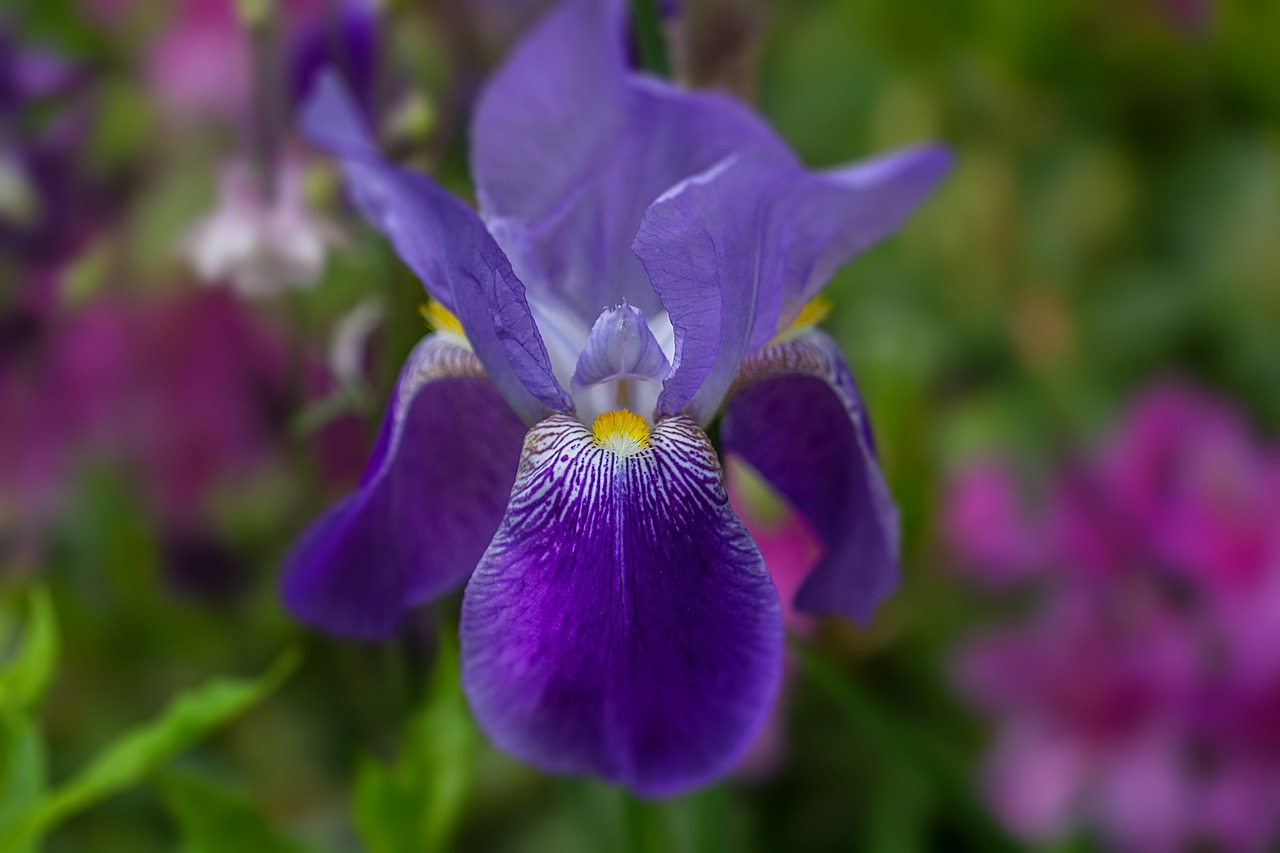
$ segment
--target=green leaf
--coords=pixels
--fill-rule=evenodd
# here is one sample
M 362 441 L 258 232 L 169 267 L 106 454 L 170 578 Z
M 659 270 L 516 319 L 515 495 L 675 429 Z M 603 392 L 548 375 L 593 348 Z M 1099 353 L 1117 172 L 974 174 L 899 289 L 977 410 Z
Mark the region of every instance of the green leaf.
M 29 600 L 29 615 L 21 644 L 0 670 L 0 714 L 8 714 L 35 707 L 43 696 L 54 674 L 58 651 L 58 636 L 56 620 L 49 593 L 42 586 L 32 589 Z
M 22 843 L 38 837 L 69 816 L 107 797 L 142 781 L 160 765 L 186 749 L 218 727 L 235 718 L 273 691 L 297 666 L 300 655 L 295 651 L 284 654 L 261 678 L 253 680 L 219 679 L 178 696 L 158 718 L 119 737 L 105 748 L 71 779 L 43 798 L 10 836 L 0 836 L 0 852 L 12 849 L 5 844 Z
M 461 689 L 456 638 L 443 630 L 437 665 L 423 703 L 408 724 L 399 756 L 389 765 L 368 758 L 362 762 L 357 775 L 354 807 L 356 823 L 369 853 L 419 853 L 444 849 L 470 790 L 476 733 Z
M 0 838 L 5 838 L 25 821 L 45 789 L 47 771 L 43 745 L 37 725 L 25 715 L 14 712 L 0 715 Z M 5 853 L 24 853 L 35 848 L 30 844 L 17 844 L 13 846 L 0 846 Z
M 184 841 L 180 853 L 225 853 L 229 851 L 244 851 L 248 853 L 303 853 L 304 847 L 281 834 L 243 795 L 194 773 L 169 771 L 162 776 L 159 787 L 166 803 L 180 825 Z

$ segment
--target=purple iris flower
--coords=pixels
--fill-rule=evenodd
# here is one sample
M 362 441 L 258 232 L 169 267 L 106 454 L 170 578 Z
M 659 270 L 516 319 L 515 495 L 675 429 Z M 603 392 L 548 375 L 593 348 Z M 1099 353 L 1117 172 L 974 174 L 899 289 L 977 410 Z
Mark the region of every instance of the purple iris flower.
M 23 263 L 44 266 L 62 261 L 87 232 L 102 207 L 101 193 L 89 185 L 80 163 L 88 117 L 84 86 L 91 77 L 84 69 L 48 50 L 25 45 L 5 21 L 0 20 L 0 264 L 10 256 Z
M 372 639 L 392 636 L 406 610 L 466 583 L 460 624 L 463 683 L 478 722 L 502 749 L 551 772 L 592 773 L 646 795 L 668 795 L 708 781 L 730 769 L 765 721 L 779 684 L 783 651 L 782 609 L 759 549 L 727 501 L 719 455 L 705 431 L 720 415 L 720 449 L 752 464 L 810 523 L 825 553 L 796 593 L 797 608 L 865 620 L 897 584 L 898 532 L 895 508 L 878 467 L 862 402 L 842 356 L 806 308 L 838 267 L 895 229 L 949 169 L 948 153 L 921 146 L 829 172 L 810 173 L 760 119 L 728 97 L 684 91 L 627 70 L 621 3 L 571 0 L 541 21 L 492 80 L 476 108 L 472 153 L 481 217 L 428 179 L 384 162 L 341 86 L 326 78 L 303 116 L 311 140 L 340 158 L 356 202 L 427 286 L 437 329 L 409 355 L 360 488 L 327 512 L 301 537 L 283 578 L 286 603 L 304 621 L 337 633 Z

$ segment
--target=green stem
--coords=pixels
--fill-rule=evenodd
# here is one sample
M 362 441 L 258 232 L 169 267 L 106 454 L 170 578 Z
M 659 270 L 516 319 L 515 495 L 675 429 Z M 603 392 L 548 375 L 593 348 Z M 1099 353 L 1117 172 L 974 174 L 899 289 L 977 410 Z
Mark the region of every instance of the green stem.
M 627 853 L 665 853 L 670 850 L 671 846 L 660 805 L 654 802 L 642 800 L 627 792 L 622 792 L 622 828 L 624 835 L 622 849 Z
M 632 0 L 632 25 L 642 67 L 654 75 L 665 78 L 671 78 L 671 64 L 664 35 L 663 24 L 658 6 L 658 0 Z
M 912 771 L 933 788 L 940 802 L 952 812 L 958 827 L 964 829 L 981 850 L 1017 852 L 1023 847 L 1009 837 L 974 796 L 969 777 L 930 741 L 916 731 L 909 730 L 893 718 L 889 712 L 849 680 L 814 648 L 793 637 L 790 641 L 791 651 L 807 677 L 836 703 L 871 742 L 879 747 L 887 758 Z

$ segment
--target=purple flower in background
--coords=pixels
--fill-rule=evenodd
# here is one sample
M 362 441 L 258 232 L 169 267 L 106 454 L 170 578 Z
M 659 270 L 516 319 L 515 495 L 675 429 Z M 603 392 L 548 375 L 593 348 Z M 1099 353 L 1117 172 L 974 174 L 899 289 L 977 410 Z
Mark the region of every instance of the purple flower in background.
M 324 514 L 302 537 L 286 566 L 283 595 L 300 619 L 336 633 L 372 639 L 392 636 L 406 610 L 466 583 L 460 624 L 463 684 L 478 722 L 502 748 L 551 772 L 592 773 L 651 796 L 686 790 L 729 770 L 763 724 L 778 686 L 782 657 L 781 604 L 757 546 L 729 504 L 717 453 L 704 430 L 721 414 L 720 446 L 755 467 L 811 525 L 825 554 L 800 586 L 794 603 L 801 610 L 866 619 L 897 584 L 897 515 L 879 470 L 860 396 L 838 350 L 814 325 L 822 313 L 807 307 L 839 266 L 894 230 L 948 169 L 949 155 L 936 147 L 914 148 L 830 172 L 810 173 L 758 118 L 727 97 L 683 91 L 626 70 L 620 3 L 572 0 L 545 18 L 491 82 L 476 108 L 472 157 L 483 219 L 425 177 L 383 161 L 352 102 L 330 78 L 304 113 L 309 137 L 341 159 L 355 202 L 428 287 L 437 332 L 422 339 L 405 364 L 360 489 Z
M 1020 531 L 988 531 L 988 538 L 1037 541 L 1036 579 L 1044 597 L 1026 624 L 980 635 L 962 656 L 959 676 L 971 698 L 998 721 L 998 737 L 987 772 L 993 801 L 1007 823 L 1031 837 L 1057 836 L 1082 825 L 1093 827 L 1120 850 L 1190 850 L 1197 844 L 1228 851 L 1270 850 L 1280 835 L 1280 741 L 1274 725 L 1280 699 L 1280 452 L 1257 442 L 1238 413 L 1204 393 L 1170 382 L 1143 395 L 1115 435 L 1095 453 L 1063 466 L 1047 507 L 1037 517 L 991 516 L 994 526 L 1021 525 Z M 993 555 L 971 536 L 952 537 L 963 557 L 976 563 Z
M 88 115 L 82 85 L 90 78 L 83 70 L 49 50 L 19 45 L 18 38 L 0 23 L 0 263 L 8 254 L 24 263 L 43 267 L 61 262 L 85 234 L 101 205 L 101 194 L 90 187 L 80 164 Z

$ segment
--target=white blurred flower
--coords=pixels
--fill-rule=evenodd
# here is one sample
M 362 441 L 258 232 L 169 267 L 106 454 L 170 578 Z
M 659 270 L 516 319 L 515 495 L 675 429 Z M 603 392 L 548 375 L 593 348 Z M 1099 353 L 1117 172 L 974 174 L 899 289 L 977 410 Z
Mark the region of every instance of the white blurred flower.
M 315 283 L 324 271 L 326 249 L 341 238 L 335 226 L 307 210 L 302 197 L 302 175 L 298 165 L 287 162 L 281 165 L 274 199 L 267 199 L 248 164 L 236 162 L 225 168 L 221 177 L 219 202 L 215 210 L 191 229 L 183 243 L 183 253 L 205 283 L 228 284 L 247 298 L 273 297 L 290 288 L 303 288 Z

